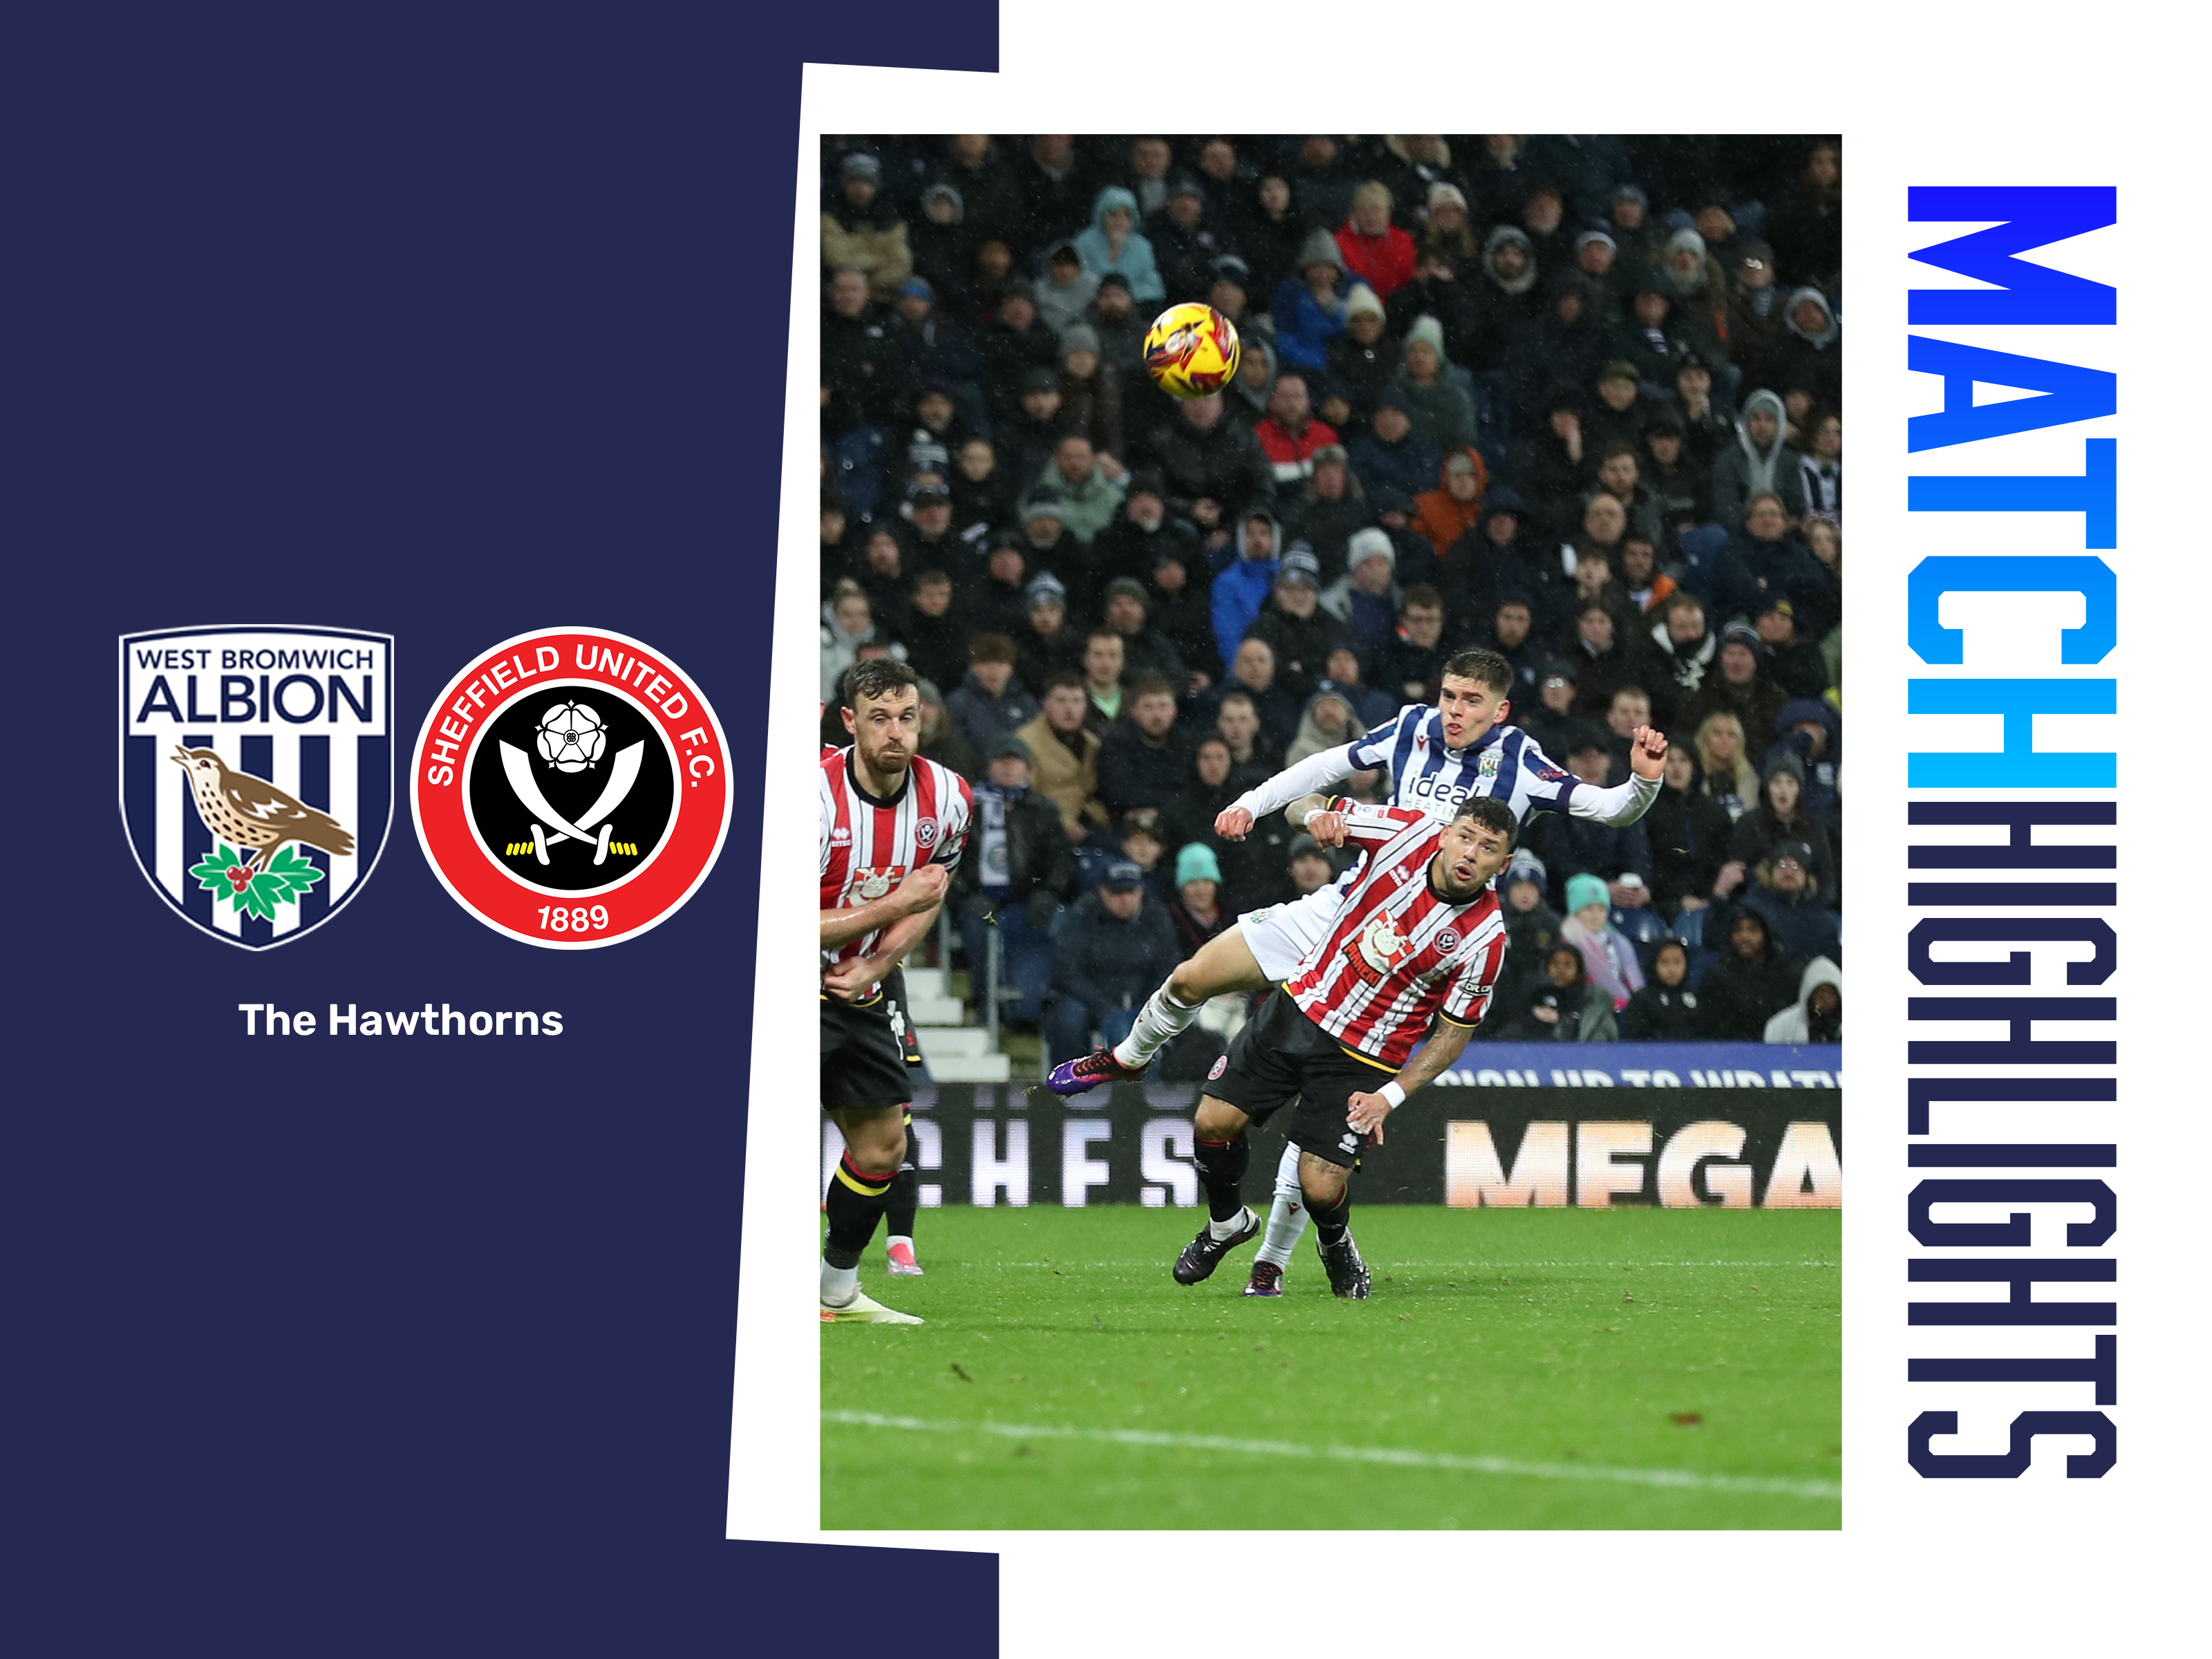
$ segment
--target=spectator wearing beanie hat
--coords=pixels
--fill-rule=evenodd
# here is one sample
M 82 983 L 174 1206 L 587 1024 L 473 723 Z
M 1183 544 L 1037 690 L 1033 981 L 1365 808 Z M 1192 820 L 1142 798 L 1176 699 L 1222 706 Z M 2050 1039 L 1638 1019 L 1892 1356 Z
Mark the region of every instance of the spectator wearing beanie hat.
M 880 194 L 881 166 L 875 155 L 856 150 L 842 158 L 837 193 L 820 215 L 822 259 L 827 269 L 853 268 L 866 275 L 872 296 L 879 301 L 890 301 L 914 270 L 907 227 Z
M 1778 847 L 1786 842 L 1802 843 L 1807 852 L 1801 861 L 1820 902 L 1832 906 L 1839 901 L 1838 879 L 1832 842 L 1826 830 L 1805 811 L 1803 765 L 1794 752 L 1770 753 L 1763 768 L 1759 804 L 1737 821 L 1731 834 L 1728 860 L 1714 885 L 1715 898 L 1725 898 L 1738 892 L 1758 866 L 1770 860 Z
M 1264 640 L 1273 650 L 1276 665 L 1275 684 L 1288 696 L 1301 701 L 1310 695 L 1314 681 L 1323 677 L 1330 650 L 1346 639 L 1342 623 L 1319 606 L 1320 566 L 1310 549 L 1302 543 L 1292 542 L 1280 561 L 1271 594 L 1247 631 L 1247 637 Z
M 1209 286 L 1215 262 L 1226 251 L 1219 228 L 1212 217 L 1207 194 L 1200 181 L 1189 173 L 1177 173 L 1169 183 L 1166 200 L 1146 216 L 1144 227 L 1167 292 L 1179 295 L 1196 296 Z
M 1325 584 L 1345 573 L 1345 553 L 1350 537 L 1358 530 L 1373 524 L 1376 517 L 1350 465 L 1347 450 L 1340 444 L 1325 444 L 1313 450 L 1310 459 L 1311 475 L 1288 503 L 1284 514 L 1285 534 L 1310 544 L 1322 565 Z
M 1322 593 L 1322 607 L 1344 624 L 1358 648 L 1371 650 L 1393 635 L 1402 597 L 1395 580 L 1396 553 L 1388 532 L 1371 526 L 1355 532 L 1350 539 L 1346 559 L 1346 574 Z
M 1272 310 L 1279 353 L 1284 361 L 1311 372 L 1326 370 L 1328 344 L 1344 331 L 1346 264 L 1335 241 L 1327 231 L 1316 228 L 1299 249 L 1297 272 L 1279 283 L 1273 296 Z
M 1388 319 L 1384 306 L 1370 289 L 1362 286 L 1355 288 L 1345 301 L 1345 332 L 1328 343 L 1326 354 L 1329 381 L 1343 393 L 1355 422 L 1370 419 L 1377 398 L 1387 389 L 1399 369 L 1400 346 L 1387 332 Z
M 1472 446 L 1475 434 L 1473 403 L 1467 391 L 1450 377 L 1442 323 L 1431 316 L 1422 316 L 1407 331 L 1393 389 L 1405 400 L 1416 436 L 1443 450 Z
M 1045 571 L 1030 579 L 1024 590 L 1027 609 L 1026 624 L 1018 637 L 1017 673 L 1023 684 L 1042 688 L 1055 676 L 1079 667 L 1085 638 L 1084 630 L 1067 623 L 1067 589 L 1057 576 Z
M 1125 452 L 1124 388 L 1121 371 L 1103 360 L 1097 331 L 1086 323 L 1076 322 L 1061 333 L 1061 364 L 1059 379 L 1063 411 L 1073 430 L 1085 435 L 1100 458 L 1113 463 L 1107 476 L 1112 477 L 1120 463 L 1115 459 Z
M 1413 278 L 1418 251 L 1410 234 L 1391 222 L 1393 203 L 1389 187 L 1372 179 L 1359 185 L 1353 192 L 1350 215 L 1335 233 L 1335 240 L 1347 272 L 1369 284 L 1386 303 L 1391 295 Z
M 1125 672 L 1133 685 L 1139 678 L 1155 676 L 1168 682 L 1179 697 L 1188 684 L 1188 662 L 1171 636 L 1151 623 L 1152 600 L 1144 584 L 1127 576 L 1109 581 L 1103 594 L 1103 625 L 1119 634 L 1124 644 Z
M 1842 952 L 1838 917 L 1811 874 L 1814 855 L 1808 842 L 1790 837 L 1773 843 L 1752 872 L 1756 880 L 1747 883 L 1744 907 L 1759 915 L 1784 952 L 1803 963 L 1820 957 L 1840 963 Z
M 1176 854 L 1174 871 L 1175 895 L 1166 905 L 1170 919 L 1176 927 L 1181 957 L 1187 959 L 1235 921 L 1222 902 L 1223 878 L 1219 861 L 1212 848 L 1202 843 L 1194 842 L 1184 845 Z
M 1623 1008 L 1645 982 L 1632 944 L 1609 923 L 1611 900 L 1606 882 L 1595 874 L 1579 872 L 1568 880 L 1565 898 L 1567 915 L 1560 936 L 1581 952 L 1589 981 L 1610 996 L 1616 1012 Z
M 1784 693 L 1763 675 L 1764 647 L 1754 628 L 1741 621 L 1729 623 L 1721 632 L 1719 650 L 1714 668 L 1705 674 L 1699 689 L 1683 707 L 1678 724 L 1692 732 L 1711 714 L 1723 712 L 1737 716 L 1748 739 L 1772 731 L 1775 718 L 1787 699 Z

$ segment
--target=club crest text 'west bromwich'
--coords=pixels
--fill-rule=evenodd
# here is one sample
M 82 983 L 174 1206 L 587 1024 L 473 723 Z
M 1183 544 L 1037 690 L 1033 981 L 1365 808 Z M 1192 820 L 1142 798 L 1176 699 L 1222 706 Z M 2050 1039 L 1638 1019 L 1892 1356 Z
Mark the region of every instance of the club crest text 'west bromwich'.
M 149 884 L 185 920 L 209 935 L 247 950 L 264 950 L 303 938 L 331 919 L 361 890 L 386 842 L 393 800 L 392 640 L 389 635 L 311 626 L 213 625 L 124 635 L 120 641 L 119 801 L 127 837 Z

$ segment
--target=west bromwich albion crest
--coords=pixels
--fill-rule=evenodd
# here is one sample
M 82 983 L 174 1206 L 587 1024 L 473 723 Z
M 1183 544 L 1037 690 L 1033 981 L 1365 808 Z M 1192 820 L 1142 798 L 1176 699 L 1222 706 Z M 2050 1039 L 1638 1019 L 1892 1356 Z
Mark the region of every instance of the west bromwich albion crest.
M 290 942 L 323 925 L 360 890 L 386 842 L 395 789 L 392 738 L 392 636 L 331 627 L 202 626 L 122 636 L 120 645 L 119 801 L 126 833 L 143 873 L 173 908 L 204 933 L 245 949 L 260 950 Z

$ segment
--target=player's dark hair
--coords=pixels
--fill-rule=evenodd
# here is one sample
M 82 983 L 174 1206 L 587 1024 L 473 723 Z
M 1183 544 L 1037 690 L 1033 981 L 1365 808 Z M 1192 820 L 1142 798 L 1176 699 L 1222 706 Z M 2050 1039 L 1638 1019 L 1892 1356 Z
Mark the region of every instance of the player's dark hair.
M 1501 834 L 1509 848 L 1517 842 L 1518 822 L 1508 804 L 1491 796 L 1469 796 L 1461 805 L 1455 814 L 1454 821 L 1468 820 L 1481 827 L 1495 830 Z
M 1473 679 L 1502 696 L 1510 692 L 1516 680 L 1513 667 L 1501 653 L 1490 649 L 1469 649 L 1457 652 L 1445 660 L 1440 672 L 1440 678 L 1455 678 Z
M 847 708 L 857 708 L 862 699 L 882 699 L 900 688 L 915 689 L 919 698 L 919 674 L 907 664 L 888 656 L 861 660 L 854 664 L 846 676 L 844 703 Z

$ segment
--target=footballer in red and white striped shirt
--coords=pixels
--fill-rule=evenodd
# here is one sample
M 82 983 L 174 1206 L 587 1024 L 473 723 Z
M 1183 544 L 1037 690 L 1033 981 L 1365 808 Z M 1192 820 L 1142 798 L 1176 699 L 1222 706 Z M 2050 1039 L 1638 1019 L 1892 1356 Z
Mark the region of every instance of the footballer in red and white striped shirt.
M 1334 1293 L 1356 1300 L 1369 1295 L 1372 1279 L 1349 1231 L 1349 1176 L 1365 1136 L 1381 1143 L 1389 1114 L 1459 1058 L 1501 971 L 1507 940 L 1491 880 L 1509 863 L 1519 825 L 1509 804 L 1493 797 L 1472 795 L 1446 823 L 1417 810 L 1328 803 L 1292 809 L 1322 845 L 1360 844 L 1366 857 L 1328 936 L 1305 953 L 1291 981 L 1241 1030 L 1210 1075 L 1194 1121 L 1194 1164 L 1206 1196 L 1211 1218 L 1173 1264 L 1173 1278 L 1186 1285 L 1206 1279 L 1230 1249 L 1259 1234 L 1262 1223 L 1242 1200 L 1241 1182 L 1249 1158 L 1248 1127 L 1288 1109 L 1288 1140 L 1298 1149 L 1297 1180 Z
M 1479 1024 L 1502 968 L 1506 940 L 1504 918 L 1487 873 L 1470 889 L 1465 884 L 1484 862 L 1471 834 L 1461 836 L 1449 854 L 1443 848 L 1447 826 L 1424 811 L 1406 808 L 1352 805 L 1340 812 L 1344 842 L 1367 849 L 1367 856 L 1328 937 L 1304 959 L 1285 988 L 1311 1020 L 1345 1045 L 1394 1070 L 1402 1066 L 1436 1017 L 1468 1028 Z
M 858 663 L 848 678 L 842 717 L 854 744 L 822 756 L 817 774 L 820 816 L 821 1099 L 846 1141 L 823 1204 L 828 1226 L 820 1274 L 823 1322 L 921 1322 L 884 1307 L 860 1291 L 857 1264 L 896 1194 L 907 1149 L 905 1109 L 910 1098 L 905 1018 L 896 971 L 905 951 L 925 936 L 939 908 L 972 821 L 972 798 L 966 781 L 919 754 L 918 677 L 902 663 L 885 658 Z M 892 1265 L 916 1272 L 909 1238 L 892 1240 Z M 902 1226 L 911 1229 L 911 1201 Z

